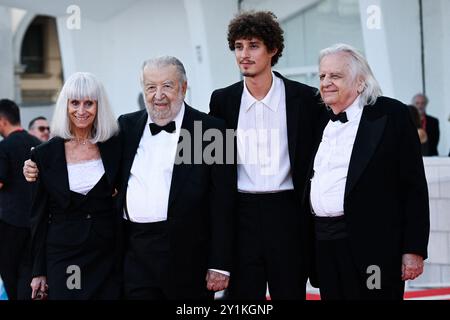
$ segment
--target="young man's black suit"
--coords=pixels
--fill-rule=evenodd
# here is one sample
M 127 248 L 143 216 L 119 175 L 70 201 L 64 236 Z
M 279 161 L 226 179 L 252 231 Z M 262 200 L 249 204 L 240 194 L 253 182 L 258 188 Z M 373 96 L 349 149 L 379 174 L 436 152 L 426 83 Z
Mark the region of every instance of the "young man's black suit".
M 275 76 L 282 79 L 285 87 L 286 105 L 286 127 L 281 130 L 287 130 L 288 145 L 292 179 L 294 187 L 293 196 L 274 195 L 265 197 L 264 203 L 259 203 L 258 196 L 254 199 L 250 196 L 239 193 L 235 212 L 237 224 L 237 239 L 235 245 L 235 258 L 231 280 L 230 291 L 230 297 L 236 299 L 264 299 L 267 279 L 271 297 L 277 299 L 304 299 L 307 274 L 309 267 L 309 253 L 306 253 L 308 234 L 312 229 L 307 226 L 310 218 L 300 207 L 300 200 L 305 188 L 305 180 L 312 154 L 313 134 L 316 129 L 319 110 L 318 106 L 320 99 L 317 89 L 308 86 L 285 78 L 275 72 Z M 245 83 L 241 81 L 230 86 L 213 92 L 210 103 L 210 114 L 214 116 L 225 120 L 227 128 L 237 130 L 241 101 Z M 256 234 L 248 232 L 248 225 L 255 225 L 262 222 L 268 232 Z M 258 213 L 279 211 L 276 215 L 271 213 L 261 222 Z M 238 194 L 237 173 L 233 182 L 235 192 Z M 237 150 L 235 141 L 235 162 Z M 254 202 L 248 206 L 248 202 Z

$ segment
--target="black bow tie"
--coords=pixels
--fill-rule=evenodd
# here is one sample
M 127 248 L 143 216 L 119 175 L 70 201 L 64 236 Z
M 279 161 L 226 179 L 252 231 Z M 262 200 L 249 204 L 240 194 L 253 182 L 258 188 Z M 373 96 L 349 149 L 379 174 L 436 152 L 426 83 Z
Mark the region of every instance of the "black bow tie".
M 346 112 L 342 112 L 336 115 L 331 108 L 330 110 L 329 108 L 328 112 L 330 119 L 330 120 L 334 122 L 339 120 L 340 122 L 344 123 L 348 122 L 348 118 L 347 117 Z
M 169 133 L 171 133 L 175 132 L 176 128 L 175 121 L 172 121 L 170 122 L 164 126 L 160 126 L 154 123 L 151 123 L 149 124 L 151 133 L 153 136 L 158 134 L 159 133 L 164 130 L 165 131 Z

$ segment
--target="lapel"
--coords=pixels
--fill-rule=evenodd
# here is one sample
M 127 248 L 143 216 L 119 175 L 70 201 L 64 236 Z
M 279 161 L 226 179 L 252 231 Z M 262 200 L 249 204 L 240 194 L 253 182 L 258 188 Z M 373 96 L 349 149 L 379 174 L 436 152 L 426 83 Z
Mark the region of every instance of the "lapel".
M 176 162 L 180 164 L 174 164 L 172 175 L 170 192 L 169 193 L 169 199 L 168 208 L 170 209 L 171 206 L 194 165 L 193 163 L 194 157 L 194 140 L 199 138 L 194 136 L 194 125 L 195 117 L 194 119 L 193 109 L 185 103 L 185 111 L 181 127 L 182 130 L 186 130 L 190 133 L 191 141 L 190 145 L 191 151 L 190 163 L 179 163 L 178 160 L 182 153 L 180 154 L 180 139 L 179 139 L 176 157 Z
M 361 118 L 350 160 L 345 189 L 345 198 L 352 191 L 361 175 L 372 157 L 381 139 L 387 120 L 387 115 L 380 115 L 377 111 L 377 105 L 365 106 Z
M 237 129 L 239 117 L 240 107 L 242 98 L 242 94 L 244 89 L 244 83 L 245 82 L 241 81 L 234 87 L 233 88 L 229 97 L 228 104 L 226 107 L 228 112 L 227 114 L 228 116 L 227 123 L 231 124 L 231 128 L 235 130 Z
M 118 137 L 112 137 L 107 141 L 98 143 L 98 145 L 105 172 L 109 185 L 115 186 L 116 178 L 115 180 L 118 167 L 119 159 L 120 155 L 117 154 L 118 149 L 117 148 Z
M 51 172 L 52 174 L 48 176 L 47 182 L 50 187 L 49 189 L 53 190 L 56 194 L 61 194 L 66 204 L 70 201 L 70 188 L 68 178 L 67 164 L 65 154 L 64 139 L 57 137 L 55 137 L 50 149 L 47 154 L 52 156 L 44 156 L 45 161 L 41 164 L 47 169 L 43 171 Z
M 146 110 L 142 110 L 137 116 L 137 121 L 131 123 L 135 125 L 131 128 L 125 128 L 122 132 L 122 134 L 126 134 L 126 132 L 131 132 L 125 136 L 124 154 L 123 163 L 124 181 L 128 181 L 131 169 L 142 135 L 147 122 L 148 115 Z
M 329 116 L 324 112 L 322 112 L 320 116 L 318 124 L 316 129 L 314 133 L 314 138 L 312 150 L 312 155 L 308 170 L 308 179 L 311 179 L 313 174 L 313 170 L 315 158 L 320 144 L 322 140 L 323 132 L 329 121 Z
M 328 115 L 324 111 L 320 115 L 313 137 L 312 153 L 306 173 L 307 175 L 306 186 L 303 193 L 302 198 L 302 202 L 300 203 L 305 203 L 305 200 L 309 198 L 310 194 L 310 190 L 311 180 L 313 176 L 314 170 L 314 163 L 317 152 L 322 139 L 324 129 L 328 123 L 329 119 Z
M 298 90 L 297 90 L 291 86 L 291 82 L 283 77 L 278 73 L 274 72 L 276 76 L 282 79 L 284 83 L 285 88 L 286 106 L 286 113 L 288 146 L 291 168 L 294 168 L 296 149 L 297 137 L 299 118 L 299 113 L 301 102 L 301 97 Z

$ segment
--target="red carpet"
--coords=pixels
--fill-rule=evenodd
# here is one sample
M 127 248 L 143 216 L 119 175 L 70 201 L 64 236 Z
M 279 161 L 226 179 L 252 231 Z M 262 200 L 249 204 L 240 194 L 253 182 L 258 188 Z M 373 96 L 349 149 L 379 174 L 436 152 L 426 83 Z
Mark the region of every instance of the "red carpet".
M 450 300 L 450 288 L 440 288 L 438 289 L 428 289 L 424 290 L 410 291 L 406 292 L 404 296 L 405 300 Z M 307 293 L 307 300 L 320 300 L 320 294 L 315 294 Z

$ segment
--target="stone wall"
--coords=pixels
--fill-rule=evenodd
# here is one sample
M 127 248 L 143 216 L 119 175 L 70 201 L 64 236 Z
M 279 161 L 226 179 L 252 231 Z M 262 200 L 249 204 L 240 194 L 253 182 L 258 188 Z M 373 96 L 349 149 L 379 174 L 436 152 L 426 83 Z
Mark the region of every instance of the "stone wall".
M 409 287 L 442 286 L 450 286 L 450 158 L 424 158 L 424 163 L 429 190 L 430 204 L 430 239 L 428 249 L 429 256 L 425 263 L 425 267 L 424 274 L 417 279 L 408 283 Z

